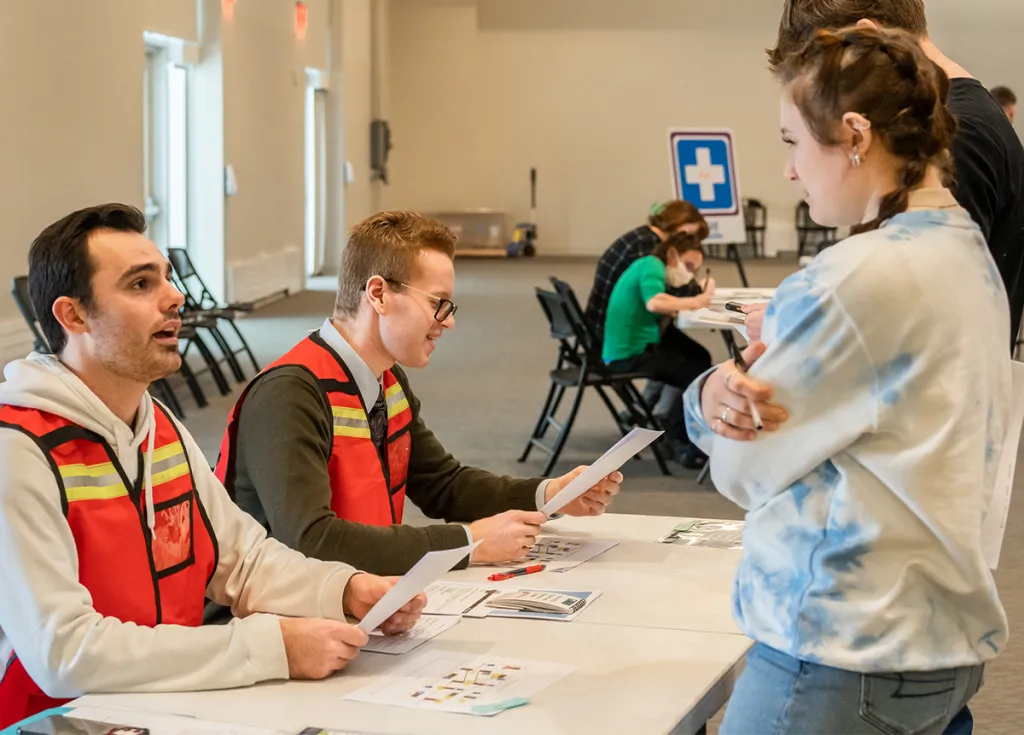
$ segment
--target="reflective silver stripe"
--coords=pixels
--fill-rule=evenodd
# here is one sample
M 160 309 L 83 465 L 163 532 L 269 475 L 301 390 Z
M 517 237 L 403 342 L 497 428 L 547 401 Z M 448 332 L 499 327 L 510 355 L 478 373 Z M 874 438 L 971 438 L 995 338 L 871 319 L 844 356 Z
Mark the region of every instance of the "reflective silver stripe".
M 367 419 L 350 418 L 340 417 L 334 417 L 334 426 L 338 427 L 369 428 L 369 424 Z
M 184 451 L 152 464 L 151 471 L 153 475 L 160 473 L 173 468 L 179 465 L 187 462 Z
M 388 397 L 386 401 L 389 411 L 397 404 L 406 399 L 403 391 L 399 390 Z
M 62 478 L 65 488 L 72 488 L 89 487 L 100 488 L 123 484 L 119 474 L 115 472 L 114 473 L 96 476 L 75 476 Z

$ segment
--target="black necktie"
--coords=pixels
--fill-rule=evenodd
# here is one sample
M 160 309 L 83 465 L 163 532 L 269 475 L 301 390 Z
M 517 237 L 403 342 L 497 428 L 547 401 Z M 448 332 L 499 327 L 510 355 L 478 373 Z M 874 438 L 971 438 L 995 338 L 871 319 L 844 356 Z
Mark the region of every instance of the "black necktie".
M 384 456 L 383 450 L 386 446 L 387 428 L 387 406 L 383 391 L 382 389 L 377 399 L 370 411 L 368 417 L 368 421 L 370 428 L 371 438 L 379 453 Z

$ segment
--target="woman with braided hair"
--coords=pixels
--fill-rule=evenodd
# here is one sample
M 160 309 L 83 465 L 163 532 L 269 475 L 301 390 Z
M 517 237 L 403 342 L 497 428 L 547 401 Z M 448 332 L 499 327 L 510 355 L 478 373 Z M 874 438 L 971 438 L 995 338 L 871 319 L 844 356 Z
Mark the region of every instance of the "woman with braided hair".
M 1007 640 L 1007 621 L 982 549 L 981 524 L 994 488 L 1008 417 L 1010 365 L 1002 336 L 1010 321 L 1005 288 L 979 229 L 944 186 L 955 123 L 943 105 L 949 84 L 945 74 L 925 57 L 914 39 L 902 33 L 861 27 L 817 34 L 780 66 L 782 134 L 790 149 L 786 176 L 800 186 L 815 222 L 853 227 L 854 235 L 817 256 L 811 264 L 782 283 L 765 314 L 764 343 L 753 343 L 742 356 L 747 367 L 728 362 L 697 379 L 684 396 L 688 430 L 693 441 L 710 455 L 715 487 L 747 510 L 743 554 L 734 589 L 734 614 L 743 631 L 755 641 L 725 716 L 721 733 L 941 733 L 980 687 L 984 665 L 998 655 Z M 755 431 L 754 413 L 762 417 L 765 431 Z

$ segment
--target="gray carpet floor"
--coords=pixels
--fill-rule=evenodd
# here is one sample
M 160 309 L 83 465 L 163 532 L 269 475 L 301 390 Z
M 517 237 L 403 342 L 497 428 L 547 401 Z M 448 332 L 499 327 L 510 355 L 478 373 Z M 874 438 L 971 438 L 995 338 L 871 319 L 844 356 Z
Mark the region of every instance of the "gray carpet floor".
M 524 464 L 516 461 L 535 423 L 547 389 L 547 372 L 555 360 L 555 346 L 533 292 L 535 286 L 548 287 L 547 277 L 556 275 L 572 284 L 582 301 L 588 292 L 594 269 L 593 260 L 541 259 L 492 261 L 460 260 L 455 301 L 459 306 L 456 328 L 443 336 L 428 368 L 409 375 L 423 406 L 423 417 L 444 445 L 460 460 L 498 473 L 527 476 L 541 473 L 543 457 L 537 454 Z M 1024 506 L 1020 500 L 1024 472 L 1018 472 L 997 582 L 1011 624 L 1011 642 L 1002 656 L 987 670 L 985 687 L 972 703 L 978 733 L 1001 735 L 1024 732 L 1024 702 L 1015 695 L 1017 678 L 1024 673 L 1024 650 L 1014 637 L 1024 624 L 1024 588 L 1020 583 L 1024 557 Z M 742 518 L 742 511 L 707 485 L 698 487 L 695 474 L 672 463 L 673 477 L 663 477 L 651 457 L 628 463 L 624 491 L 613 507 L 615 512 L 673 516 Z M 262 365 L 276 358 L 320 324 L 333 308 L 332 291 L 307 291 L 267 307 L 238 322 Z M 555 473 L 564 473 L 601 455 L 618 437 L 615 426 L 596 394 L 587 396 Z M 211 405 L 198 410 L 181 386 L 177 391 L 187 414 L 186 423 L 212 464 L 215 460 L 227 416 L 240 390 L 221 398 L 209 380 L 203 380 Z M 774 286 L 796 268 L 794 262 L 770 260 L 746 264 L 751 286 Z M 712 273 L 720 286 L 740 285 L 734 266 L 725 262 L 711 262 Z M 695 333 L 718 361 L 726 357 L 721 338 L 711 333 Z M 411 511 L 409 522 L 422 522 L 422 517 Z

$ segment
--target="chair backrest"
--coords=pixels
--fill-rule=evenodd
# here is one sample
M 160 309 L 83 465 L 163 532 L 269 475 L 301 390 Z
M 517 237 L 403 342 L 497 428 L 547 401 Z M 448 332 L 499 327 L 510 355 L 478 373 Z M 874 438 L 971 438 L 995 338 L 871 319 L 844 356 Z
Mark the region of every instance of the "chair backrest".
M 34 349 L 38 352 L 51 352 L 48 343 L 43 334 L 30 296 L 27 276 L 16 276 L 12 281 L 11 292 L 17 307 L 29 327 L 34 339 Z
M 763 230 L 766 226 L 767 210 L 765 205 L 759 199 L 746 199 L 744 202 L 744 217 L 747 230 Z
M 575 336 L 578 349 L 581 350 L 590 368 L 604 373 L 604 364 L 602 354 L 602 342 L 597 336 L 587 320 L 571 286 L 567 283 L 552 276 L 551 281 L 562 300 L 564 311 L 569 319 Z
M 574 339 L 576 335 L 562 298 L 558 293 L 549 291 L 539 288 L 535 288 L 536 295 L 549 324 L 551 338 L 561 341 L 564 346 L 569 346 L 569 342 Z
M 196 270 L 186 250 L 181 248 L 168 248 L 167 255 L 182 291 L 186 299 L 186 305 L 193 309 L 215 308 L 218 304 L 215 299 Z

